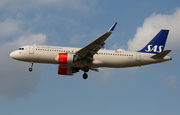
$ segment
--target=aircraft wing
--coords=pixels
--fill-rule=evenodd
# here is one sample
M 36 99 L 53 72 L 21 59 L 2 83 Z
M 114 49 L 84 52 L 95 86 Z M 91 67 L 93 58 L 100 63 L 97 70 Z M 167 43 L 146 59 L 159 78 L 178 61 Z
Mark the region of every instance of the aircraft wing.
M 89 59 L 93 60 L 93 56 L 95 53 L 96 55 L 98 51 L 102 48 L 104 48 L 105 42 L 104 41 L 110 36 L 114 29 L 117 23 L 117 21 L 107 32 L 92 42 L 83 48 L 76 52 L 76 55 L 78 55 L 82 57 L 87 57 Z

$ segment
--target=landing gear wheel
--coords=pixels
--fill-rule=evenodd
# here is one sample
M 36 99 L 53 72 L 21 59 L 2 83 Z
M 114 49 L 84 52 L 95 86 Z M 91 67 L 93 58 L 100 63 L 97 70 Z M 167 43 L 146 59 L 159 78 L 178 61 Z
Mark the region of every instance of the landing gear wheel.
M 32 70 L 32 68 L 29 68 L 30 73 Z
M 88 77 L 88 76 L 85 72 L 83 75 L 83 79 L 87 79 Z
M 32 72 L 33 62 L 31 62 L 30 66 L 29 71 Z
M 89 67 L 87 66 L 84 67 L 84 72 L 88 72 L 89 71 Z

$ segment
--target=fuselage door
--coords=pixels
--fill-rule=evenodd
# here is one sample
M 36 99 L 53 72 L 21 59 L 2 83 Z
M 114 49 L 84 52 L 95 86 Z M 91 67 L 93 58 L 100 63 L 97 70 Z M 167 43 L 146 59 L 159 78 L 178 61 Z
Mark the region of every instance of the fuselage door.
M 136 53 L 136 61 L 141 61 L 141 53 Z
M 34 54 L 34 47 L 36 46 L 32 45 L 29 47 L 29 54 Z

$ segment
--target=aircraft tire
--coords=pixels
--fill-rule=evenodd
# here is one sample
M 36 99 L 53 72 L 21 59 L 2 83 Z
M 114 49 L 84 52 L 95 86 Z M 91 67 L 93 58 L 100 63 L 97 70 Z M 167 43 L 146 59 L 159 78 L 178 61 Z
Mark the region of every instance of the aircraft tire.
M 87 79 L 88 77 L 88 76 L 85 72 L 83 75 L 83 79 Z
M 89 67 L 87 66 L 84 67 L 84 72 L 88 72 L 89 71 Z
M 32 68 L 29 68 L 29 71 L 32 72 Z

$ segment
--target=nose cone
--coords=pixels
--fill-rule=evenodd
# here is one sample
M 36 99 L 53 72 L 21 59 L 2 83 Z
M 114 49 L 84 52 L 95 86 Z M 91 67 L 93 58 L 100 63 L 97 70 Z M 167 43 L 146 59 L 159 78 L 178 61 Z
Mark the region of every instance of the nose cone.
M 11 52 L 10 55 L 11 58 L 15 58 L 15 52 Z
M 17 60 L 21 60 L 22 56 L 21 55 L 18 51 L 12 51 L 14 52 L 10 53 L 10 57 Z
M 10 57 L 14 59 L 17 59 L 17 52 L 15 51 L 13 52 L 11 52 Z

